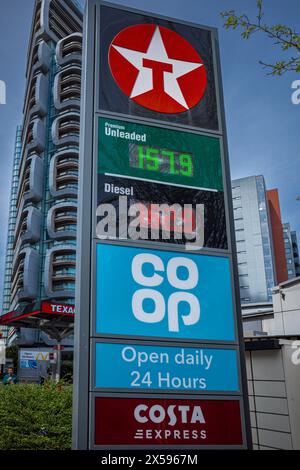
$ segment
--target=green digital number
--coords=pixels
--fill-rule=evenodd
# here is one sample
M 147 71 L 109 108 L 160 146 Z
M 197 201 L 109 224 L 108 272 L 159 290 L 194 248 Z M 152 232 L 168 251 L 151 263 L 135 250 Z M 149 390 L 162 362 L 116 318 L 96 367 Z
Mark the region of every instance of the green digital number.
M 151 171 L 159 171 L 159 159 L 158 154 L 159 156 L 159 150 L 149 147 L 146 149 L 146 151 L 147 169 Z
M 187 177 L 193 176 L 193 165 L 192 156 L 189 154 L 185 154 L 175 155 L 175 151 L 164 150 L 160 150 L 156 148 L 152 147 L 143 147 L 142 145 L 138 145 L 138 168 L 142 170 L 155 171 L 162 171 L 160 168 L 160 163 L 164 163 L 164 162 L 169 164 L 169 175 L 175 175 L 179 174 Z M 160 160 L 160 154 L 162 158 Z
M 192 176 L 193 174 L 193 164 L 191 155 L 187 154 L 181 154 L 179 157 L 180 169 L 180 173 L 184 176 Z

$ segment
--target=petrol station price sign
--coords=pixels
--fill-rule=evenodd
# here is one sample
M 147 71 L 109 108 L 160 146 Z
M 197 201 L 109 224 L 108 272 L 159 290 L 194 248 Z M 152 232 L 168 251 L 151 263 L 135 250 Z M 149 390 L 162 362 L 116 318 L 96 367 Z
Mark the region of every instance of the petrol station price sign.
M 216 191 L 209 191 L 178 186 L 173 186 L 135 179 L 98 174 L 98 203 L 96 232 L 98 239 L 118 240 L 131 240 L 145 241 L 150 244 L 159 242 L 166 244 L 188 245 L 192 250 L 199 250 L 204 247 L 224 250 L 228 248 L 224 199 L 223 193 Z
M 79 202 L 79 240 L 76 294 L 75 350 L 73 444 L 74 449 L 145 448 L 250 448 L 251 438 L 241 320 L 239 314 L 238 282 L 234 254 L 234 232 L 223 101 L 222 96 L 217 34 L 215 29 L 109 4 L 101 0 L 88 0 L 85 17 L 82 121 L 81 170 Z
M 202 189 L 223 192 L 223 183 L 221 153 L 221 143 L 219 137 L 180 131 L 164 127 L 151 126 L 122 120 L 110 119 L 101 116 L 98 121 L 98 173 L 116 176 L 122 176 L 145 181 L 154 181 L 197 189 Z
M 138 214 L 139 240 L 185 245 L 191 241 L 194 245 L 194 249 L 200 249 L 204 246 L 209 248 L 228 249 L 220 142 L 219 138 L 129 122 L 99 117 L 99 126 L 97 220 L 97 238 L 126 240 L 131 238 L 130 227 L 133 220 L 135 228 Z M 107 219 L 113 216 L 106 211 L 109 204 L 114 206 L 115 212 L 114 230 L 109 230 Z M 124 204 L 128 213 L 124 215 Z

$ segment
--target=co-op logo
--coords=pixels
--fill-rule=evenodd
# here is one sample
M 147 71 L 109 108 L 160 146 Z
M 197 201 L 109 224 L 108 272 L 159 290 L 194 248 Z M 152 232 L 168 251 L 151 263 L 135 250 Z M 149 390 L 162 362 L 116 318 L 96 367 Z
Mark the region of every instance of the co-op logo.
M 205 419 L 201 407 L 198 405 L 193 406 L 185 405 L 169 405 L 166 410 L 162 405 L 157 404 L 150 407 L 145 404 L 140 404 L 135 408 L 134 413 L 135 420 L 139 423 L 143 424 L 150 422 L 157 424 L 165 423 L 170 426 L 175 426 L 179 420 L 179 424 L 194 424 L 198 423 L 205 424 Z
M 144 287 L 136 290 L 132 298 L 132 310 L 136 319 L 145 323 L 157 323 L 162 321 L 167 314 L 168 322 L 168 328 L 170 332 L 179 332 L 180 303 L 184 303 L 188 305 L 189 310 L 187 314 L 182 315 L 182 320 L 185 326 L 195 325 L 200 320 L 200 306 L 198 298 L 190 291 L 196 287 L 199 279 L 199 275 L 197 265 L 191 259 L 179 256 L 170 259 L 166 266 L 160 257 L 156 255 L 148 253 L 144 253 L 135 256 L 132 262 L 132 276 L 136 283 Z M 177 291 L 172 293 L 167 300 L 157 288 L 164 282 L 165 278 L 171 287 L 175 288 Z M 153 308 L 151 312 L 144 310 L 144 304 L 147 299 L 153 301 Z M 185 279 L 179 278 L 178 273 L 179 268 L 185 268 L 188 274 Z M 152 270 L 152 275 L 145 275 L 143 269 L 147 264 L 151 266 Z
M 179 113 L 187 111 L 197 105 L 204 95 L 207 83 L 206 69 L 200 56 L 191 44 L 179 34 L 167 28 L 153 24 L 140 24 L 124 28 L 113 40 L 109 49 L 109 64 L 111 72 L 115 81 L 125 95 L 143 107 L 162 113 Z

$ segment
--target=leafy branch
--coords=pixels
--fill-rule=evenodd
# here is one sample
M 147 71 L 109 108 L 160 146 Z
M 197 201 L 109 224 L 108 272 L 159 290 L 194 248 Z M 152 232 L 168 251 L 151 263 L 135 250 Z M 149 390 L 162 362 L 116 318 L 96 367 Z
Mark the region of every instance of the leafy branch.
M 259 63 L 269 70 L 269 75 L 282 75 L 287 72 L 300 72 L 300 34 L 292 28 L 282 24 L 277 24 L 270 26 L 264 23 L 264 19 L 263 0 L 257 0 L 257 14 L 254 20 L 251 20 L 247 14 L 237 15 L 234 10 L 224 11 L 221 14 L 225 21 L 224 25 L 225 29 L 231 29 L 235 30 L 239 28 L 242 30 L 241 35 L 244 39 L 248 39 L 256 33 L 260 32 L 265 34 L 272 40 L 274 44 L 280 48 L 282 52 L 292 52 L 288 59 L 279 60 L 272 64 L 259 61 Z

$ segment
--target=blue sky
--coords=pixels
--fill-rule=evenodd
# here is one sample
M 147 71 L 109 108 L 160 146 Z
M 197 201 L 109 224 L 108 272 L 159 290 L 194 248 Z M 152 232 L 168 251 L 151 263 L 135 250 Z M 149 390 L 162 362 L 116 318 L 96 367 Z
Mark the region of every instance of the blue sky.
M 232 178 L 237 178 L 257 174 L 263 174 L 268 188 L 277 187 L 280 192 L 281 206 L 283 221 L 288 221 L 298 232 L 300 239 L 300 202 L 296 202 L 296 196 L 300 194 L 300 161 L 299 138 L 300 105 L 296 106 L 291 103 L 291 84 L 293 80 L 300 79 L 300 74 L 290 74 L 277 78 L 266 77 L 266 73 L 258 63 L 259 59 L 269 62 L 282 56 L 266 37 L 260 35 L 247 42 L 241 39 L 238 31 L 225 31 L 222 27 L 222 20 L 219 15 L 220 11 L 234 9 L 254 15 L 256 0 L 119 0 L 115 3 L 212 26 L 219 27 L 224 91 Z M 1 187 L 0 210 L 0 300 L 2 293 L 3 266 L 6 242 L 9 195 L 12 166 L 14 141 L 16 127 L 22 120 L 22 107 L 24 95 L 26 55 L 31 23 L 34 0 L 9 0 L 1 3 L 0 28 L 0 79 L 7 83 L 7 105 L 0 105 L 0 179 Z M 286 2 L 279 0 L 265 0 L 266 10 L 266 22 L 273 23 L 282 22 L 294 27 L 300 32 L 300 0 L 290 0 Z

